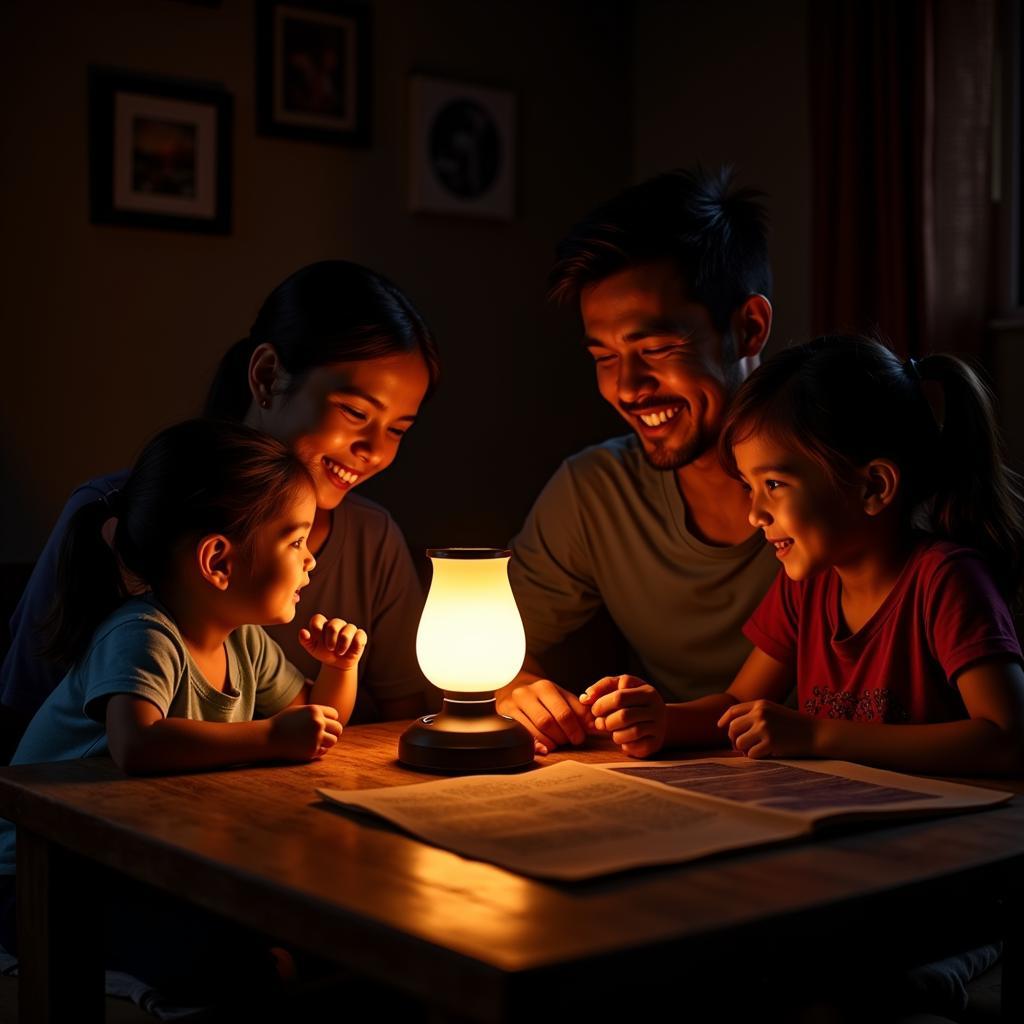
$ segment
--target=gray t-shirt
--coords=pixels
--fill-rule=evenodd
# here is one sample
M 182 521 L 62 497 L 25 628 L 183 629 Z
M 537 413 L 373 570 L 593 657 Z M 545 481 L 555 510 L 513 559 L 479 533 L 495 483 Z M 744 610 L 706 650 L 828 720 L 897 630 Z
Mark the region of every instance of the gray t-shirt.
M 778 570 L 777 559 L 758 531 L 740 545 L 725 547 L 704 544 L 688 530 L 686 509 L 673 472 L 656 470 L 646 462 L 638 439 L 631 434 L 586 449 L 563 462 L 541 493 L 512 545 L 510 577 L 526 630 L 528 651 L 537 658 L 581 627 L 603 604 L 642 664 L 646 676 L 669 701 L 682 701 L 722 691 L 729 685 L 752 647 L 740 630 L 765 593 Z
M 359 665 L 359 690 L 352 723 L 380 717 L 375 702 L 380 699 L 397 699 L 423 693 L 428 686 L 415 658 L 415 634 L 423 605 L 422 590 L 401 531 L 384 508 L 356 494 L 351 494 L 333 511 L 331 533 L 321 551 L 316 553 L 317 563 L 292 623 L 268 627 L 269 634 L 280 644 L 291 662 L 315 679 L 320 665 L 299 646 L 298 631 L 316 611 L 353 622 L 366 630 L 370 641 Z M 11 645 L 0 669 L 0 702 L 27 714 L 34 713 L 62 678 L 57 666 L 40 655 L 39 629 L 54 599 L 59 551 L 71 517 L 83 505 L 100 499 L 123 484 L 128 474 L 122 471 L 84 483 L 69 498 L 36 564 L 10 623 Z
M 278 645 L 258 626 L 243 626 L 233 632 L 226 642 L 228 686 L 222 691 L 210 685 L 190 656 L 175 624 L 152 598 L 145 596 L 128 600 L 99 626 L 84 657 L 62 680 L 33 718 L 12 759 L 12 764 L 48 762 L 103 755 L 108 752 L 105 724 L 105 699 L 117 694 L 132 694 L 151 701 L 166 717 L 228 723 L 270 717 L 289 705 L 304 685 L 303 673 L 289 663 Z M 0 874 L 15 873 L 14 825 L 0 820 Z

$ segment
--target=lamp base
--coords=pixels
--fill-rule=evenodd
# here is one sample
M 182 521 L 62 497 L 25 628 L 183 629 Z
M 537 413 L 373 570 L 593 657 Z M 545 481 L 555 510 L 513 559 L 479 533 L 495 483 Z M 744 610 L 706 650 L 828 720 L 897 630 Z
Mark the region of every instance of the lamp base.
M 481 699 L 466 700 L 464 694 L 457 697 L 446 695 L 440 713 L 424 716 L 413 723 L 401 736 L 399 746 L 399 761 L 407 766 L 427 771 L 461 773 L 485 772 L 526 767 L 534 762 L 534 741 L 527 729 L 513 719 L 497 713 L 494 694 L 480 694 Z

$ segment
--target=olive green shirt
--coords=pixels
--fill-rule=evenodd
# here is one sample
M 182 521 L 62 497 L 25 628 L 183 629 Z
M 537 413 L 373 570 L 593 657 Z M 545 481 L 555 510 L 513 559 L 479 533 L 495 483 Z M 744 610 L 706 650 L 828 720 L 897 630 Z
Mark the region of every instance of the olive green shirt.
M 565 461 L 544 488 L 511 546 L 510 580 L 525 624 L 528 652 L 542 662 L 544 653 L 580 628 L 603 604 L 641 663 L 647 679 L 670 701 L 688 700 L 727 689 L 752 647 L 740 630 L 766 592 L 778 569 L 777 558 L 758 530 L 740 545 L 721 547 L 703 543 L 688 529 L 686 508 L 674 472 L 654 469 L 645 459 L 638 439 L 631 434 L 586 449 Z

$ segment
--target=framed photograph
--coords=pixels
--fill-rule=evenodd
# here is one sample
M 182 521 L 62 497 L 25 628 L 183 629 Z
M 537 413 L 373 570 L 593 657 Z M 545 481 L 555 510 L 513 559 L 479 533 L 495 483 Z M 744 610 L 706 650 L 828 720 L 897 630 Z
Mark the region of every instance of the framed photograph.
M 367 5 L 356 0 L 301 0 L 291 3 L 260 0 L 257 5 L 257 130 L 263 134 L 346 145 L 368 145 L 371 134 L 370 14 Z
M 162 78 L 107 69 L 91 68 L 89 81 L 90 193 L 92 222 L 222 234 L 228 234 L 231 226 L 231 148 L 232 98 L 223 87 L 213 84 Z
M 515 215 L 516 101 L 512 91 L 473 85 L 416 74 L 411 79 L 410 113 L 411 135 L 411 210 L 509 220 Z

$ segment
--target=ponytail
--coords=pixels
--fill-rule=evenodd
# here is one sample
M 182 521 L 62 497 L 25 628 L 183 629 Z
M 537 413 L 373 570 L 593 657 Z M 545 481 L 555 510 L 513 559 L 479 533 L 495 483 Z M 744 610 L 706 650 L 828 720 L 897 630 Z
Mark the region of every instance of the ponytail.
M 251 396 L 248 380 L 249 364 L 257 343 L 248 336 L 233 344 L 224 355 L 219 363 L 209 390 L 204 409 L 204 416 L 219 419 L 243 420 L 250 406 Z
M 944 405 L 938 455 L 939 471 L 930 505 L 930 525 L 935 534 L 979 549 L 986 557 L 1001 589 L 1012 601 L 1018 594 L 1024 572 L 1024 489 L 1021 477 L 1003 462 L 992 394 L 977 373 L 965 362 L 948 354 L 933 354 L 916 363 L 922 381 L 933 381 L 942 386 Z
M 79 509 L 71 519 L 61 550 L 55 606 L 47 625 L 45 653 L 68 669 L 83 658 L 98 625 L 132 594 L 147 586 L 158 590 L 175 569 L 181 541 L 218 533 L 245 546 L 259 527 L 279 515 L 300 496 L 314 497 L 316 487 L 302 459 L 284 444 L 249 427 L 225 420 L 189 420 L 162 431 L 145 446 L 121 490 Z M 103 525 L 112 517 L 118 520 L 111 547 L 102 536 Z
M 51 612 L 43 624 L 44 645 L 42 653 L 66 670 L 79 661 L 88 648 L 92 636 L 99 624 L 127 598 L 128 592 L 114 551 L 103 536 L 103 526 L 116 512 L 110 498 L 101 498 L 82 506 L 73 514 L 63 539 L 58 563 L 56 596 Z

